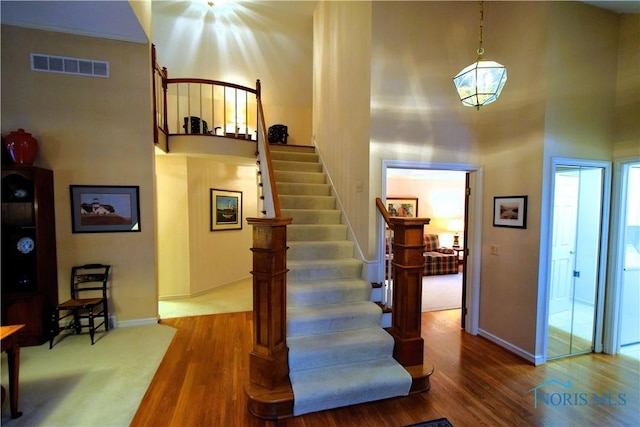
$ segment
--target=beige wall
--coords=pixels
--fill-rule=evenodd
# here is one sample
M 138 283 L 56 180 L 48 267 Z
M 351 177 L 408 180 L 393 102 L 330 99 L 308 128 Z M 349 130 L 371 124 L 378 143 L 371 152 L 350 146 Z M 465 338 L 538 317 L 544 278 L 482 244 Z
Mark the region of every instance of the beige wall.
M 369 186 L 369 163 L 368 159 L 370 118 L 369 106 L 370 92 L 369 78 L 370 74 L 371 6 L 369 2 L 320 2 L 314 17 L 314 46 L 313 133 L 318 149 L 344 210 L 347 219 L 359 243 L 365 251 L 371 232 L 368 220 L 370 208 Z
M 86 263 L 100 262 L 112 265 L 110 309 L 118 321 L 156 319 L 157 312 L 156 235 L 152 130 L 150 92 L 149 49 L 147 45 L 19 28 L 2 25 L 2 63 L 2 108 L 1 125 L 3 134 L 21 127 L 32 133 L 39 141 L 40 151 L 35 165 L 54 170 L 59 298 L 63 300 L 69 297 L 69 274 L 71 266 Z M 69 185 L 140 185 L 140 216 L 141 232 L 72 234 L 71 227 Z M 32 52 L 63 56 L 110 61 L 110 78 L 97 78 L 30 71 L 30 56 Z
M 614 134 L 614 97 L 618 37 L 626 39 L 622 46 L 623 52 L 637 47 L 637 29 L 623 19 L 623 33 L 618 35 L 615 15 L 579 2 L 485 2 L 484 38 L 485 58 L 499 61 L 508 68 L 509 78 L 500 100 L 478 111 L 460 106 L 451 79 L 458 71 L 475 60 L 477 45 L 477 6 L 467 2 L 372 2 L 370 96 L 369 217 L 365 241 L 359 240 L 368 259 L 375 257 L 377 212 L 373 207 L 375 198 L 381 195 L 381 166 L 383 160 L 398 160 L 410 162 L 478 165 L 483 171 L 483 194 L 480 302 L 480 330 L 532 357 L 539 350 L 537 328 L 540 239 L 544 168 L 551 155 L 611 159 Z M 318 77 L 314 82 L 314 133 L 343 122 L 330 119 L 348 114 L 339 101 L 341 92 L 328 90 L 328 86 L 339 87 L 335 75 L 350 81 L 349 95 L 361 96 L 359 81 L 344 71 L 338 59 L 352 48 L 327 35 L 337 32 L 337 40 L 342 40 L 341 17 L 345 14 L 353 23 L 369 14 L 366 5 L 338 2 L 329 6 L 322 5 L 316 15 L 316 42 L 315 51 Z M 528 195 L 527 230 L 518 230 L 492 227 L 493 196 Z M 348 161 L 342 160 L 342 168 L 331 165 L 334 181 L 342 182 L 359 167 L 363 155 L 346 146 L 339 134 L 329 138 L 317 138 L 322 152 L 341 152 Z M 637 127 L 629 127 L 619 138 L 620 152 L 631 152 Z M 618 71 L 630 87 L 638 88 L 636 62 Z M 618 96 L 619 109 L 626 102 L 634 102 L 637 112 L 637 100 Z M 349 41 L 353 44 L 362 43 L 364 29 Z M 348 185 L 336 190 L 346 198 L 351 197 Z M 490 255 L 491 244 L 500 246 L 500 256 Z M 335 108 L 334 117 L 327 111 Z
M 252 5 L 233 4 L 225 11 L 226 6 L 209 8 L 204 2 L 156 2 L 152 3 L 153 23 L 153 42 L 156 46 L 159 64 L 168 68 L 170 78 L 201 78 L 225 81 L 255 88 L 256 79 L 260 79 L 262 84 L 262 97 L 267 127 L 277 123 L 283 123 L 289 127 L 289 144 L 311 145 L 311 110 L 313 23 L 309 13 L 305 16 L 296 13 L 297 8 L 306 6 L 292 4 L 293 2 L 262 2 L 253 6 L 261 8 L 262 15 L 258 16 L 247 9 L 235 14 L 233 8 L 251 7 Z M 175 19 L 175 13 L 180 13 L 180 18 Z M 277 12 L 268 10 L 277 7 Z
M 158 154 L 156 159 L 157 210 L 158 258 L 158 294 L 160 299 L 170 296 L 183 296 L 191 294 L 190 244 L 189 233 L 190 226 L 189 209 L 189 189 L 188 185 L 187 156 L 169 156 Z
M 474 130 L 474 122 L 480 117 L 478 112 L 461 106 L 452 83 L 452 77 L 475 59 L 475 43 L 477 31 L 470 26 L 458 26 L 453 37 L 445 37 L 451 34 L 452 22 L 476 22 L 477 10 L 465 2 L 372 2 L 372 23 L 371 76 L 371 102 L 369 206 L 374 206 L 375 198 L 382 195 L 381 165 L 383 160 L 395 160 L 426 163 L 447 163 L 478 164 L 478 138 Z M 377 212 L 370 208 L 369 216 L 368 255 L 375 257 Z M 489 109 L 481 117 L 492 114 Z
M 158 188 L 159 280 L 159 298 L 182 297 L 196 295 L 221 286 L 250 278 L 252 263 L 252 228 L 246 224 L 246 217 L 257 217 L 256 164 L 249 159 L 225 157 L 188 157 L 180 155 L 157 155 L 156 162 Z M 210 188 L 243 192 L 242 230 L 210 231 Z
M 615 137 L 613 149 L 613 159 L 619 159 L 631 157 L 640 157 L 640 106 L 640 84 L 638 84 L 640 73 L 640 14 L 624 15 L 620 17 L 620 29 L 618 41 L 617 84 L 615 127 Z

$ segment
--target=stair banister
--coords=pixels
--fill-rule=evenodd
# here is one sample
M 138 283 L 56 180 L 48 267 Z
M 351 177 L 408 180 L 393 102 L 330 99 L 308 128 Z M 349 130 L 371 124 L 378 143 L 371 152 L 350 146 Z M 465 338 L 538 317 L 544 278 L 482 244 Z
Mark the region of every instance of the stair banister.
M 248 408 L 250 412 L 262 418 L 272 419 L 284 414 L 292 413 L 292 394 L 289 376 L 286 318 L 287 270 L 286 256 L 287 246 L 287 225 L 291 223 L 291 218 L 282 218 L 272 164 L 263 110 L 260 95 L 260 80 L 256 83 L 257 91 L 258 127 L 257 151 L 259 174 L 263 207 L 263 218 L 247 218 L 247 223 L 253 226 L 253 270 L 253 348 L 250 354 L 250 383 L 245 387 L 248 397 Z M 276 404 L 273 399 L 274 393 L 287 403 Z
M 408 218 L 390 217 L 381 199 L 377 197 L 376 206 L 394 234 L 393 243 L 390 248 L 392 256 L 393 294 L 392 318 L 389 332 L 395 339 L 394 358 L 405 367 L 411 366 L 422 365 L 424 357 L 424 341 L 421 335 L 422 274 L 425 266 L 424 253 L 424 226 L 430 223 L 430 218 Z

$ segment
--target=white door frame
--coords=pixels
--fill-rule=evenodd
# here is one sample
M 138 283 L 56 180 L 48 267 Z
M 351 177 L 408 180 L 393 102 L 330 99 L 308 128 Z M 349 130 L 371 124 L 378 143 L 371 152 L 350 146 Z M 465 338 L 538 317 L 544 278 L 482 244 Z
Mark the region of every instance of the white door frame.
M 538 299 L 536 343 L 542 343 L 541 347 L 536 345 L 535 365 L 546 363 L 548 344 L 548 323 L 551 273 L 551 246 L 553 229 L 552 222 L 554 211 L 553 206 L 555 183 L 555 173 L 557 166 L 596 167 L 603 169 L 602 185 L 603 189 L 602 197 L 601 242 L 599 253 L 600 264 L 598 274 L 596 309 L 596 324 L 594 336 L 594 352 L 602 352 L 604 301 L 604 294 L 607 269 L 607 260 L 609 231 L 609 209 L 611 201 L 611 162 L 568 158 L 552 157 L 549 166 L 543 177 L 541 212 L 540 249 L 538 285 Z
M 627 198 L 622 196 L 627 195 L 627 179 L 630 165 L 640 162 L 640 157 L 633 157 L 616 160 L 614 164 L 612 199 L 610 240 L 612 250 L 608 265 L 608 276 L 610 280 L 606 293 L 606 302 L 604 324 L 603 352 L 617 355 L 620 351 L 620 337 L 621 309 L 621 293 L 623 280 L 625 248 L 623 239 L 627 210 Z
M 382 177 L 381 198 L 386 201 L 387 193 L 387 168 L 458 171 L 470 173 L 470 183 L 471 193 L 469 203 L 469 211 L 467 220 L 468 232 L 468 241 L 466 245 L 469 251 L 466 261 L 467 294 L 465 304 L 467 308 L 467 318 L 465 331 L 474 335 L 478 335 L 479 323 L 480 271 L 481 259 L 482 190 L 483 170 L 480 166 L 467 164 L 420 162 L 397 160 L 382 160 Z M 385 226 L 384 221 L 379 221 L 379 236 L 385 236 Z M 384 237 L 381 240 L 382 254 L 384 258 Z M 384 277 L 384 271 L 380 271 L 381 277 Z

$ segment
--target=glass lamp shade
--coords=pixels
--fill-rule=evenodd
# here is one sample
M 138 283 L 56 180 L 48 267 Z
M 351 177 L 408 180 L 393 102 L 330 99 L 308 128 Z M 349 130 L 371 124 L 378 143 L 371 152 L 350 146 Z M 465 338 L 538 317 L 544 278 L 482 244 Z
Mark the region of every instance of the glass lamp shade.
M 507 80 L 507 72 L 504 66 L 494 61 L 478 59 L 478 61 L 468 66 L 461 71 L 454 77 L 453 82 L 463 105 L 479 108 L 484 105 L 494 102 L 499 96 Z

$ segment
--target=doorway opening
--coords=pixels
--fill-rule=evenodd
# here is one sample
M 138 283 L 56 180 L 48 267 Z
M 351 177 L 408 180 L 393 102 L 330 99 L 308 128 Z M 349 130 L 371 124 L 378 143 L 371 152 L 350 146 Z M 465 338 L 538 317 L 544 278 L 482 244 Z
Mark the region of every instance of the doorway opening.
M 479 253 L 479 228 L 476 222 L 481 212 L 481 170 L 474 166 L 455 164 L 430 164 L 400 161 L 383 161 L 382 198 L 414 198 L 418 200 L 417 216 L 431 218 L 430 224 L 425 227 L 424 233 L 437 236 L 438 247 L 447 249 L 454 261 L 453 266 L 448 262 L 446 269 L 423 276 L 423 298 L 422 311 L 434 311 L 458 308 L 462 310 L 461 327 L 470 333 L 477 334 L 478 317 L 479 259 L 475 254 Z M 381 235 L 386 236 L 386 230 L 381 222 Z
M 612 235 L 613 261 L 611 266 L 610 275 L 613 285 L 607 307 L 608 314 L 605 320 L 608 334 L 605 338 L 605 351 L 615 354 L 620 353 L 640 360 L 640 200 L 637 196 L 640 192 L 640 158 L 620 160 L 616 162 L 616 173 L 614 185 L 614 190 L 617 197 L 617 208 L 612 217 Z
M 427 269 L 422 279 L 422 311 L 437 311 L 462 308 L 463 268 L 463 258 L 462 253 L 465 243 L 464 237 L 466 172 L 458 171 L 390 168 L 387 172 L 387 198 L 410 196 L 418 200 L 418 217 L 427 217 L 431 220 L 424 230 L 425 235 L 435 236 L 431 243 L 436 244 L 439 256 L 453 259 L 442 263 L 443 268 Z

